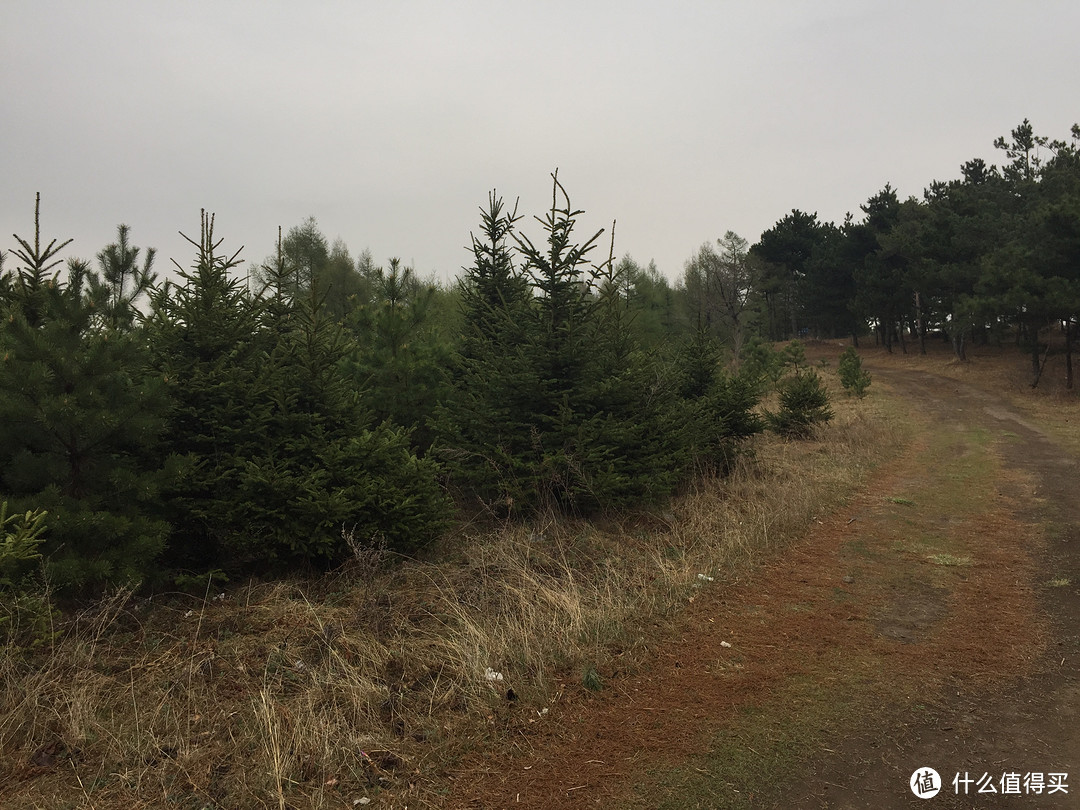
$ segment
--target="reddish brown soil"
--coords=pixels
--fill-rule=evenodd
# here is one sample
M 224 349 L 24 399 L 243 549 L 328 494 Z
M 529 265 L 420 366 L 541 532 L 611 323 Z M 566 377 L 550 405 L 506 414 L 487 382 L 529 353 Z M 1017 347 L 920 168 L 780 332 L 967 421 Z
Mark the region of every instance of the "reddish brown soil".
M 957 548 L 970 550 L 975 562 L 954 567 L 930 566 L 923 555 L 903 550 L 908 518 L 901 505 L 915 487 L 927 485 L 938 471 L 925 468 L 927 446 L 914 443 L 899 460 L 876 473 L 846 507 L 815 525 L 805 538 L 739 582 L 703 589 L 642 671 L 607 679 L 604 692 L 564 700 L 547 721 L 511 735 L 499 755 L 470 763 L 453 780 L 447 808 L 553 808 L 652 806 L 725 806 L 648 787 L 649 773 L 683 766 L 709 751 L 716 733 L 736 721 L 741 709 L 779 699 L 791 684 L 810 678 L 829 694 L 851 688 L 865 711 L 829 731 L 818 750 L 751 796 L 741 794 L 742 807 L 926 807 L 906 787 L 913 770 L 933 766 L 950 782 L 955 772 L 1066 771 L 1077 785 L 1052 797 L 951 796 L 951 783 L 929 807 L 1080 806 L 1080 725 L 1076 717 L 1080 688 L 1077 677 L 1080 564 L 1080 483 L 1077 462 L 996 394 L 919 371 L 874 364 L 875 382 L 908 399 L 933 427 L 979 428 L 995 436 L 1001 467 L 991 508 L 966 516 L 919 514 Z M 1071 587 L 1044 587 L 1052 578 L 1069 578 Z M 1049 522 L 1056 528 L 1044 540 L 1037 526 Z

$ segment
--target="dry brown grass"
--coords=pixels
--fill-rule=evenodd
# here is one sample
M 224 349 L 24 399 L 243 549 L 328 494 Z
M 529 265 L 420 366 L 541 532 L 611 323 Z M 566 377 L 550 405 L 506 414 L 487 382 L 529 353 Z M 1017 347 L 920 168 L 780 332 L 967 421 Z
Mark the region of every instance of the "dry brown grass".
M 1071 391 L 1065 388 L 1066 372 L 1061 336 L 1051 335 L 1052 343 L 1038 387 L 1033 390 L 1030 385 L 1032 375 L 1030 355 L 1007 343 L 1003 345 L 972 345 L 967 348 L 967 362 L 956 361 L 950 345 L 939 340 L 928 341 L 926 355 L 919 354 L 917 344 L 910 344 L 906 355 L 898 351 L 888 355 L 883 348 L 869 346 L 859 349 L 865 361 L 872 364 L 926 371 L 963 382 L 1006 398 L 1011 405 L 1074 452 L 1080 453 L 1080 357 L 1075 358 L 1076 386 Z M 835 366 L 839 353 L 848 345 L 846 341 L 822 341 L 808 347 L 808 355 L 815 359 L 826 358 Z M 1048 334 L 1044 331 L 1040 337 L 1046 342 Z
M 594 523 L 551 518 L 524 525 L 463 529 L 427 560 L 406 560 L 384 567 L 369 553 L 344 570 L 320 579 L 250 584 L 195 598 L 178 595 L 146 601 L 123 591 L 69 620 L 51 648 L 28 656 L 0 652 L 0 804 L 4 807 L 222 807 L 314 808 L 347 806 L 385 790 L 420 807 L 433 801 L 428 778 L 476 747 L 490 744 L 522 723 L 544 721 L 546 709 L 567 689 L 581 688 L 584 672 L 632 666 L 654 623 L 684 606 L 697 588 L 732 581 L 753 561 L 781 546 L 845 497 L 871 467 L 894 452 L 903 438 L 888 402 L 872 393 L 865 401 L 835 398 L 836 417 L 813 441 L 794 443 L 763 436 L 733 476 L 702 481 L 664 510 L 621 514 Z

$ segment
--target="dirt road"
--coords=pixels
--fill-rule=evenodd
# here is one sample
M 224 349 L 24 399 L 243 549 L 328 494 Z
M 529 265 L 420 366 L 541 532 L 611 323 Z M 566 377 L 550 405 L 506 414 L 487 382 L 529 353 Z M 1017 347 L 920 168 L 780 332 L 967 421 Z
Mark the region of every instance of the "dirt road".
M 1080 679 L 1080 467 L 1075 459 L 999 397 L 965 384 L 920 372 L 876 369 L 876 373 L 898 393 L 909 398 L 945 428 L 960 431 L 974 427 L 992 434 L 1005 472 L 1013 474 L 1001 490 L 1013 500 L 1008 510 L 1019 523 L 1034 577 L 1016 580 L 1017 588 L 1032 587 L 1037 598 L 1030 631 L 1047 634 L 1042 654 L 1014 671 L 994 671 L 973 682 L 959 673 L 946 681 L 933 709 L 924 716 L 913 716 L 900 727 L 866 730 L 838 745 L 836 754 L 811 764 L 804 790 L 792 788 L 792 806 L 841 808 L 942 807 L 1080 807 Z M 935 768 L 945 779 L 941 794 L 926 802 L 897 788 L 923 765 Z M 1068 772 L 1069 793 L 1024 792 L 1025 774 Z M 1020 774 L 1019 796 L 1002 792 L 1001 776 L 1011 772 Z M 997 793 L 979 793 L 982 775 L 991 774 Z M 981 601 L 988 612 L 994 609 L 994 593 L 986 593 Z M 987 634 L 991 629 L 979 623 L 965 629 L 968 633 Z M 1007 636 L 996 639 L 1002 646 L 1023 643 L 1023 639 Z M 977 782 L 965 785 L 964 774 Z
M 739 582 L 703 590 L 645 671 L 613 679 L 600 697 L 569 703 L 554 730 L 517 743 L 515 753 L 472 767 L 457 777 L 448 807 L 891 808 L 1080 807 L 1080 679 L 1080 464 L 1050 436 L 993 393 L 926 372 L 871 366 L 876 385 L 911 403 L 919 429 L 904 456 L 877 472 L 842 511 L 819 520 L 805 538 Z M 913 773 L 931 768 L 941 776 L 939 795 L 920 799 L 908 787 Z

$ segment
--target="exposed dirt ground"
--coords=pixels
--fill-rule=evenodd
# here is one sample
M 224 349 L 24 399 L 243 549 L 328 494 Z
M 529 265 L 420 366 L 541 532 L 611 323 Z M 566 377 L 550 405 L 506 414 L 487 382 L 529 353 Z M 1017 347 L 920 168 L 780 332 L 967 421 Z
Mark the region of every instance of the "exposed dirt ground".
M 995 807 L 1080 807 L 1080 678 L 1080 464 L 1055 433 L 1016 408 L 1003 394 L 866 353 L 876 389 L 909 400 L 918 435 L 901 458 L 878 471 L 841 511 L 821 518 L 803 540 L 740 580 L 703 587 L 665 640 L 657 643 L 647 669 L 607 678 L 602 693 L 561 702 L 557 716 L 507 740 L 503 755 L 472 763 L 454 779 L 447 807 L 792 807 L 796 808 Z M 945 785 L 927 805 L 908 788 L 913 771 L 934 767 Z M 1008 774 L 1042 774 L 1047 785 L 1040 794 L 1002 795 Z M 967 773 L 972 782 L 957 793 L 952 778 Z M 985 773 L 998 793 L 978 793 Z M 1069 788 L 1049 793 L 1054 772 Z

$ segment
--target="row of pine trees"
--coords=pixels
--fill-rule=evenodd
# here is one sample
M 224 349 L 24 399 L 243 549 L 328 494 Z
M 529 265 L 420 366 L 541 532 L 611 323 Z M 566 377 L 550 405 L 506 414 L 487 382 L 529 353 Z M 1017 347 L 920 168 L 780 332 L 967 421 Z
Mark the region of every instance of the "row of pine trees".
M 309 221 L 279 241 L 278 254 L 245 273 L 215 234 L 213 217 L 204 213 L 191 265 L 159 283 L 152 253 L 131 245 L 128 228 L 91 263 L 58 258 L 66 243 L 42 245 L 38 203 L 33 241 L 18 238 L 17 267 L 1 275 L 0 494 L 14 513 L 47 512 L 42 552 L 53 587 L 69 593 L 92 593 L 117 582 L 157 583 L 215 570 L 227 576 L 336 565 L 361 544 L 411 551 L 434 539 L 461 513 L 520 518 L 547 509 L 580 514 L 663 501 L 694 473 L 730 465 L 743 439 L 763 429 L 755 410 L 765 378 L 724 372 L 717 336 L 685 324 L 664 330 L 673 340 L 649 339 L 638 323 L 627 277 L 634 263 L 594 257 L 602 231 L 580 241 L 574 231 L 579 214 L 555 175 L 553 197 L 535 242 L 520 230 L 520 217 L 492 193 L 473 242 L 473 261 L 452 293 L 422 282 L 396 260 L 378 269 L 365 257 L 345 265 Z
M 1013 337 L 1032 354 L 1035 381 L 1050 338 L 1061 329 L 1069 357 L 1080 305 L 1080 128 L 1069 144 L 1037 136 L 1027 121 L 996 144 L 1010 161 L 1000 170 L 977 159 L 964 164 L 962 180 L 931 184 L 921 200 L 903 200 L 888 186 L 839 227 L 794 210 L 751 245 L 732 231 L 694 253 L 674 287 L 655 267 L 615 258 L 603 232 L 576 234 L 580 214 L 555 173 L 549 210 L 527 221 L 493 192 L 484 208 L 464 275 L 449 288 L 425 282 L 396 259 L 379 268 L 367 252 L 353 258 L 341 241 L 329 245 L 312 219 L 279 237 L 276 255 L 246 269 L 215 234 L 213 216 L 203 215 L 190 264 L 161 282 L 154 268 L 154 252 L 133 246 L 126 226 L 92 262 L 59 258 L 67 243 L 42 243 L 38 205 L 32 239 L 21 239 L 0 268 L 0 498 L 34 530 L 53 587 L 80 594 L 125 581 L 161 582 L 191 573 L 267 573 L 301 565 L 332 567 L 358 547 L 374 544 L 409 552 L 431 541 L 463 514 L 515 519 L 548 510 L 581 514 L 661 502 L 696 474 L 727 469 L 748 438 L 768 426 L 796 436 L 829 412 L 812 372 L 781 380 L 805 364 L 797 345 L 776 352 L 769 341 L 798 337 L 874 337 L 890 348 L 940 332 L 962 357 L 966 341 Z M 32 554 L 0 553 L 0 587 L 37 562 Z M 782 413 L 764 414 L 760 398 L 780 384 Z

